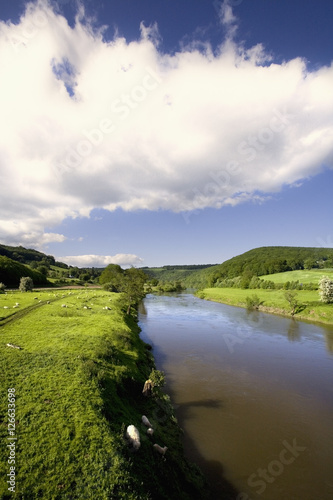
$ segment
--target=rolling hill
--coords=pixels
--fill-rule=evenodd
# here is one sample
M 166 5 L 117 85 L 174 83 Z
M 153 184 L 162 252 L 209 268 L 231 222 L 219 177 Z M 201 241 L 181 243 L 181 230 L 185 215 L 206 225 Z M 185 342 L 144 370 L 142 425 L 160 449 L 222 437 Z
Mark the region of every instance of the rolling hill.
M 198 287 L 213 286 L 219 279 L 230 278 L 234 278 L 238 276 L 262 276 L 296 270 L 328 268 L 333 267 L 333 248 L 274 246 L 256 248 L 234 257 L 220 264 L 203 269 L 193 273 L 185 279 L 185 284 L 189 287 Z
M 6 287 L 13 288 L 19 288 L 20 278 L 23 277 L 31 277 L 35 286 L 41 286 L 46 285 L 49 283 L 46 277 L 41 273 L 37 271 L 30 268 L 26 265 L 13 260 L 5 256 L 0 256 L 0 282 L 4 283 Z

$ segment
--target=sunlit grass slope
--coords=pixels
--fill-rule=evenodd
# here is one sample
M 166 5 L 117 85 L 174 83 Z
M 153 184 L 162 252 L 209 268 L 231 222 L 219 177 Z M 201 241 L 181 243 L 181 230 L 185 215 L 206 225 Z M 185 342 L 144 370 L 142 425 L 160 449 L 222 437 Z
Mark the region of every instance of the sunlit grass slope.
M 6 303 L 16 315 L 0 320 L 0 353 L 1 371 L 0 432 L 1 442 L 5 443 L 8 436 L 7 421 L 7 388 L 15 388 L 16 400 L 16 494 L 8 492 L 6 482 L 8 451 L 4 445 L 1 449 L 0 478 L 0 499 L 95 499 L 133 499 L 205 498 L 203 477 L 195 466 L 189 465 L 183 457 L 179 429 L 166 395 L 146 400 L 142 395 L 142 387 L 154 364 L 146 344 L 141 341 L 137 324 L 122 312 L 120 295 L 97 290 L 91 291 L 81 290 L 55 294 L 47 292 L 0 295 L 0 319 L 10 309 L 2 309 Z M 155 427 L 154 441 L 169 448 L 165 460 L 153 452 L 152 443 L 144 433 L 141 422 L 141 414 L 148 415 Z M 137 426 L 142 438 L 140 451 L 131 453 L 124 439 L 124 429 L 129 423 Z M 6 347 L 7 342 L 18 345 L 22 350 Z M 11 308 L 18 302 L 20 306 L 16 309 Z
M 297 281 L 304 284 L 313 283 L 318 285 L 319 281 L 323 276 L 327 276 L 331 279 L 333 279 L 333 269 L 312 269 L 310 270 L 305 270 L 287 271 L 287 272 L 271 274 L 259 277 L 262 279 L 272 281 L 275 283 L 284 283 L 288 281 Z

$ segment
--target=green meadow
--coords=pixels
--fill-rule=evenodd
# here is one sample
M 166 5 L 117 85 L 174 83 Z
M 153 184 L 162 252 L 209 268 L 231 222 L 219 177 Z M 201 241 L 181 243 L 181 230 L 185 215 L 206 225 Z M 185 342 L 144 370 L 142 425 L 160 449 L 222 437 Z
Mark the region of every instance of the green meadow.
M 221 288 L 206 288 L 195 293 L 199 297 L 208 300 L 212 300 L 230 305 L 242 307 L 246 307 L 246 298 L 249 297 L 257 296 L 261 303 L 259 310 L 271 313 L 291 316 L 291 308 L 285 297 L 285 290 L 257 289 Z M 333 305 L 324 303 L 319 300 L 319 293 L 315 290 L 295 290 L 296 298 L 300 307 L 298 312 L 294 315 L 295 318 L 329 324 L 333 324 Z
M 303 270 L 287 271 L 282 273 L 268 274 L 270 275 L 260 276 L 261 279 L 272 281 L 275 283 L 284 283 L 288 281 L 299 281 L 299 283 L 307 284 L 312 283 L 318 285 L 319 280 L 324 276 L 328 276 L 333 281 L 333 269 L 312 269 L 310 270 Z
M 24 500 L 43 499 L 122 499 L 127 500 L 185 498 L 208 498 L 207 485 L 199 469 L 185 460 L 181 443 L 181 433 L 168 397 L 159 389 L 151 399 L 142 395 L 143 385 L 155 363 L 148 347 L 140 338 L 136 319 L 125 314 L 121 295 L 98 290 L 79 290 L 0 294 L 0 351 L 1 373 L 0 420 L 1 453 L 0 474 L 0 496 L 1 500 L 18 499 Z M 15 390 L 15 493 L 8 491 L 7 476 L 9 472 L 8 423 L 8 407 L 7 392 L 10 387 Z M 125 428 L 132 423 L 140 430 L 141 446 L 137 453 L 132 452 L 124 438 Z M 140 417 L 146 414 L 156 430 L 152 439 L 147 436 Z M 166 457 L 155 453 L 151 445 L 155 443 L 168 446 Z M 7 347 L 7 343 L 17 344 L 21 349 Z

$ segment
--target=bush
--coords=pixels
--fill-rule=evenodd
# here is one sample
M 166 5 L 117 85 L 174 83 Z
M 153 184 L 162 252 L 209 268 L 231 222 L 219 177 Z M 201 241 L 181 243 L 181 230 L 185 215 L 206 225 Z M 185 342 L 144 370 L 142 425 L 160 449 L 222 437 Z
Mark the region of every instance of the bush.
M 148 378 L 151 380 L 153 387 L 163 387 L 165 384 L 165 377 L 164 372 L 157 370 L 153 369 L 150 374 Z
M 297 311 L 299 308 L 298 300 L 297 299 L 297 295 L 296 291 L 292 290 L 290 290 L 285 292 L 285 298 L 289 304 L 292 309 L 291 310 L 291 315 L 294 316 L 294 315 Z
M 33 289 L 33 282 L 31 278 L 29 277 L 22 277 L 20 280 L 19 290 L 22 292 L 32 291 Z
M 261 302 L 259 297 L 255 294 L 254 295 L 246 297 L 246 306 L 248 310 L 260 309 L 259 308 L 259 306 L 264 302 Z
M 333 282 L 329 277 L 325 276 L 319 281 L 319 288 L 320 300 L 325 303 L 333 303 Z

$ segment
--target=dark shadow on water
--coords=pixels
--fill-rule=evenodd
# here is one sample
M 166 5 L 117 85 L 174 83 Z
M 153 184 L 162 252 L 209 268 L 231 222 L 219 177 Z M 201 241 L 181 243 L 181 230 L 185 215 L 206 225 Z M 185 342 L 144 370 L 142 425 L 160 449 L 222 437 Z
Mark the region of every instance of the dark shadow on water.
M 193 440 L 184 432 L 183 442 L 185 453 L 188 459 L 198 465 L 204 474 L 210 486 L 211 494 L 210 500 L 236 500 L 239 494 L 235 487 L 225 478 L 223 465 L 220 461 L 214 460 L 208 460 L 203 457 Z M 224 406 L 222 400 L 210 399 L 205 399 L 203 400 L 192 401 L 180 404 L 174 405 L 176 417 L 181 428 L 185 425 L 185 421 L 191 418 L 191 410 L 194 408 L 200 408 L 218 409 Z M 167 391 L 172 401 L 174 399 L 172 391 L 168 387 Z
M 191 418 L 190 412 L 191 408 L 196 407 L 201 407 L 213 409 L 217 409 L 223 407 L 222 401 L 213 399 L 204 399 L 206 400 L 193 401 L 185 403 L 178 405 L 173 405 L 177 413 L 177 417 L 182 420 Z M 169 396 L 171 391 L 168 389 Z

